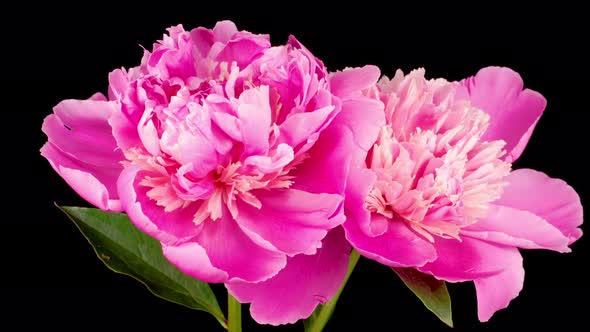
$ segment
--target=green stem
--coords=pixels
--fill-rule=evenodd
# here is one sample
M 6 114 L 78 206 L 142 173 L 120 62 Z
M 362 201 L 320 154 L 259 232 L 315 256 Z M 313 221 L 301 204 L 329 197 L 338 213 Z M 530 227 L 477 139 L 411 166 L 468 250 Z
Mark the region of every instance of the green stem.
M 241 305 L 228 291 L 228 317 L 227 328 L 228 332 L 242 332 L 241 315 Z
M 309 318 L 304 322 L 305 330 L 307 332 L 321 332 L 324 328 L 331 316 L 334 311 L 336 304 L 358 261 L 361 255 L 357 251 L 353 249 L 350 256 L 348 269 L 342 284 L 331 300 L 322 305 L 318 306 L 310 318 Z

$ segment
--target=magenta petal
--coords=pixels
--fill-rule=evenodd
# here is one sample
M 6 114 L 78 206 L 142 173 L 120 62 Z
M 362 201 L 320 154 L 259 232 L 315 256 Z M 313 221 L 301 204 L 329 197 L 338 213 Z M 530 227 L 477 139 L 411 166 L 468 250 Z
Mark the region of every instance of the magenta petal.
M 120 162 L 125 159 L 122 153 L 117 147 L 108 119 L 112 113 L 117 111 L 115 103 L 106 101 L 104 96 L 96 94 L 87 100 L 64 100 L 54 107 L 54 113 L 45 118 L 42 129 L 48 135 L 48 142 L 41 150 L 41 154 L 48 159 L 54 169 L 84 198 L 96 206 L 104 210 L 119 211 L 120 207 L 116 187 L 117 178 L 122 169 Z
M 117 111 L 116 103 L 106 101 L 103 95 L 97 94 L 87 100 L 64 100 L 54 107 L 54 113 L 45 118 L 42 129 L 48 136 L 48 140 L 63 152 L 85 163 L 110 168 L 120 168 L 119 162 L 125 159 L 122 152 L 118 149 L 108 120 L 112 113 Z
M 436 238 L 435 242 L 438 258 L 434 261 L 418 268 L 420 271 L 429 273 L 440 279 L 452 282 L 470 281 L 475 279 L 487 277 L 500 272 L 511 262 L 505 258 L 510 255 L 515 248 L 501 245 L 494 244 L 464 236 L 460 241 L 453 239 Z
M 332 74 L 330 78 L 331 90 L 333 94 L 339 97 L 344 98 L 356 95 L 360 95 L 361 91 L 368 88 L 376 83 L 380 76 L 380 71 L 378 67 L 371 65 L 366 65 L 366 66 L 359 68 L 346 69 L 346 70 Z
M 258 283 L 233 282 L 226 284 L 227 290 L 242 303 L 251 303 L 250 309 L 251 315 L 258 323 L 275 325 L 293 323 L 300 319 L 304 319 L 311 315 L 316 306 L 329 300 L 335 294 L 343 280 L 346 273 L 350 251 L 350 245 L 345 241 L 341 228 L 331 230 L 324 240 L 322 248 L 314 255 L 298 255 L 289 259 L 286 267 L 274 277 L 266 281 Z
M 364 207 L 364 199 L 375 180 L 375 175 L 372 171 L 364 169 L 352 169 L 347 185 L 346 202 L 345 207 L 347 218 L 343 226 L 346 232 L 346 238 L 360 253 L 367 257 L 389 266 L 397 267 L 420 266 L 436 258 L 436 253 L 432 244 L 424 240 L 409 229 L 400 221 L 391 221 L 384 232 L 376 234 L 371 234 L 371 215 Z
M 246 66 L 263 53 L 267 49 L 271 46 L 268 36 L 264 35 L 256 35 L 246 32 L 238 32 L 233 35 L 232 40 L 228 41 L 224 48 L 216 56 L 216 61 L 235 61 L 240 68 L 244 68 Z
M 462 229 L 461 234 L 487 241 L 505 245 L 514 246 L 527 249 L 548 249 L 563 252 L 569 252 L 568 244 L 569 239 L 565 236 L 555 227 L 545 220 L 534 214 L 527 211 L 519 210 L 503 206 L 491 205 L 488 210 L 488 215 L 474 224 Z
M 505 160 L 512 162 L 518 159 L 530 137 L 534 128 L 546 105 L 546 100 L 542 95 L 535 91 L 523 88 L 523 81 L 519 74 L 508 68 L 498 67 L 488 67 L 480 70 L 476 76 L 460 81 L 461 86 L 457 92 L 457 97 L 469 99 L 474 106 L 483 110 L 490 115 L 490 125 L 482 137 L 483 141 L 503 140 L 507 142 L 506 149 L 508 153 Z
M 150 188 L 139 184 L 145 175 L 149 175 L 136 166 L 130 166 L 123 171 L 118 181 L 118 188 L 123 208 L 134 224 L 140 229 L 149 235 L 155 238 L 164 244 L 172 245 L 185 242 L 200 232 L 202 227 L 194 224 L 193 217 L 197 210 L 194 205 L 170 212 L 165 212 L 163 207 L 157 205 L 155 201 L 147 197 L 146 193 Z
M 573 243 L 582 236 L 582 231 L 579 227 L 583 221 L 583 211 L 580 199 L 575 190 L 562 180 L 549 177 L 544 173 L 529 169 L 520 169 L 512 172 L 506 179 L 509 183 L 500 199 L 493 203 L 506 206 L 516 209 L 530 212 L 542 218 L 560 230 L 565 236 L 569 238 L 569 244 Z
M 377 100 L 362 97 L 349 100 L 344 100 L 342 106 L 342 110 L 331 125 L 336 126 L 343 126 L 351 131 L 353 135 L 354 147 L 350 152 L 352 156 L 354 165 L 364 164 L 365 159 L 369 150 L 374 144 L 381 129 L 385 124 L 385 118 L 383 110 L 383 103 Z
M 225 282 L 228 278 L 228 274 L 212 265 L 211 262 L 204 249 L 196 243 L 192 242 L 171 246 L 163 245 L 162 247 L 164 256 L 172 263 L 185 273 L 202 281 L 210 283 L 218 283 Z
M 329 230 L 341 224 L 345 219 L 342 209 L 343 196 L 335 194 L 316 194 L 294 189 L 280 191 L 278 190 L 272 192 L 260 190 L 254 194 L 262 204 L 261 210 L 243 202 L 238 203 L 239 214 L 237 220 L 240 227 L 259 245 L 282 252 L 290 256 L 303 253 L 309 255 L 316 253 L 317 248 L 321 247 L 321 242 Z
M 495 312 L 501 309 L 506 308 L 512 299 L 516 298 L 523 287 L 524 277 L 524 270 L 522 262 L 522 257 L 516 248 L 510 248 L 509 251 L 504 252 L 503 257 L 505 261 L 505 266 L 504 270 L 496 274 L 487 277 L 475 279 L 474 281 L 477 295 L 478 311 L 478 317 L 480 321 L 485 322 L 489 320 Z
M 349 221 L 348 219 L 344 225 L 347 240 L 364 256 L 377 261 L 383 264 L 393 267 L 414 267 L 421 266 L 436 259 L 436 252 L 434 246 L 430 243 L 417 235 L 412 231 L 401 221 L 390 221 L 388 228 L 382 235 L 371 237 L 362 232 L 357 223 L 353 220 Z
M 376 174 L 371 170 L 353 167 L 350 170 L 348 180 L 346 186 L 346 192 L 345 209 L 347 217 L 347 221 L 344 227 L 347 231 L 347 235 L 349 228 L 352 233 L 357 227 L 365 236 L 372 237 L 380 236 L 387 231 L 389 222 L 385 217 L 372 215 L 365 207 L 365 199 L 376 181 Z M 357 225 L 348 225 L 349 222 Z
M 353 145 L 353 139 L 352 134 L 348 129 L 343 127 L 330 126 L 323 131 L 319 139 L 308 153 L 310 157 L 305 162 L 294 169 L 291 173 L 296 180 L 292 188 L 317 193 L 335 193 L 340 194 L 344 193 L 349 168 L 351 159 L 350 152 Z
M 297 148 L 313 139 L 317 140 L 317 133 L 326 127 L 332 120 L 336 114 L 334 105 L 330 105 L 311 112 L 291 114 L 280 126 L 280 134 L 278 138 L 278 143 L 285 143 L 293 147 L 296 153 L 300 152 Z
M 115 185 L 120 172 L 120 170 L 100 167 L 81 162 L 64 153 L 48 141 L 41 149 L 41 154 L 48 160 L 55 171 L 83 198 L 101 210 L 119 212 L 122 210 Z
M 265 249 L 252 241 L 240 228 L 227 210 L 225 210 L 221 218 L 215 221 L 209 220 L 205 220 L 202 230 L 193 240 L 203 248 L 204 248 L 213 266 L 228 273 L 228 281 L 239 280 L 250 282 L 258 282 L 263 281 L 275 275 L 285 267 L 287 261 L 286 256 L 282 253 Z M 185 262 L 179 262 L 178 266 L 182 269 Z M 191 262 L 186 262 L 190 267 Z

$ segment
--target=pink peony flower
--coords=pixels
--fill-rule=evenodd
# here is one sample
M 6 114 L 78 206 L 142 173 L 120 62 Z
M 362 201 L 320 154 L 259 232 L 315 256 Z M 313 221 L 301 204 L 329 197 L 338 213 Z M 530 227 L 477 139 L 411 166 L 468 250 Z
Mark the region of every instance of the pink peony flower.
M 563 252 L 571 251 L 568 246 L 581 237 L 582 205 L 575 191 L 563 181 L 529 169 L 511 170 L 511 163 L 519 157 L 546 105 L 545 99 L 537 92 L 523 88 L 523 82 L 518 74 L 507 68 L 490 67 L 481 70 L 476 76 L 459 82 L 448 82 L 442 79 L 425 80 L 423 70 L 416 70 L 405 76 L 399 70 L 391 80 L 384 78 L 366 94 L 385 103 L 386 125 L 371 132 L 377 138 L 370 149 L 357 149 L 347 185 L 345 209 L 347 217 L 344 227 L 347 239 L 363 255 L 391 267 L 415 267 L 440 279 L 452 282 L 474 281 L 477 293 L 479 319 L 486 322 L 498 310 L 504 308 L 522 290 L 524 275 L 522 258 L 517 248 L 532 249 L 542 248 Z M 348 123 L 363 122 L 363 115 L 342 112 L 337 119 L 348 115 Z
M 259 322 L 275 324 L 288 323 L 309 316 L 317 304 L 326 301 L 336 292 L 346 272 L 350 248 L 337 227 L 344 222 L 343 197 L 353 135 L 347 129 L 327 127 L 342 109 L 382 113 L 383 104 L 361 95 L 361 91 L 375 84 L 380 74 L 376 67 L 349 70 L 329 77 L 323 65 L 292 36 L 285 46 L 271 47 L 269 37 L 238 30 L 232 22 L 222 21 L 211 30 L 203 28 L 185 32 L 181 25 L 167 29 L 170 33 L 146 52 L 139 67 L 113 71 L 109 76 L 108 100 L 99 93 L 87 100 L 64 100 L 42 124 L 49 141 L 40 150 L 53 167 L 82 197 L 103 210 L 126 212 L 135 225 L 161 242 L 164 255 L 184 272 L 206 282 L 223 282 L 238 300 L 251 303 L 252 317 Z M 342 75 L 355 82 L 343 89 L 337 78 Z

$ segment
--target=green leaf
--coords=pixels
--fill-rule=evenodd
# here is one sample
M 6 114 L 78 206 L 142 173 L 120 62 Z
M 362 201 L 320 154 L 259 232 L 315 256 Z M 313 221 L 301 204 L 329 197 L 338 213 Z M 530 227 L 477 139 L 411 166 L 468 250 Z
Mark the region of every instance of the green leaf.
M 183 273 L 173 265 L 163 256 L 160 243 L 136 228 L 125 214 L 115 213 L 107 213 L 97 209 L 73 207 L 59 207 L 74 223 L 93 247 L 99 259 L 115 272 L 127 275 L 141 282 L 156 296 L 192 309 L 206 311 L 215 317 L 223 327 L 227 328 L 226 321 L 213 292 L 207 283 L 202 282 Z
M 445 282 L 436 279 L 430 275 L 422 273 L 412 268 L 393 268 L 393 269 L 405 284 L 423 303 L 426 307 L 428 309 L 432 312 L 443 322 L 453 328 L 452 316 L 451 301 Z

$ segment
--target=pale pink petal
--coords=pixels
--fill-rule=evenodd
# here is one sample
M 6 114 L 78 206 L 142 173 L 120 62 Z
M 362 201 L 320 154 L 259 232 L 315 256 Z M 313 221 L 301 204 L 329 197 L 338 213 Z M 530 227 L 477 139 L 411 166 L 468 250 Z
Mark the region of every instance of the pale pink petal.
M 64 153 L 53 145 L 52 143 L 48 142 L 41 149 L 41 154 L 48 160 L 55 171 L 83 198 L 101 210 L 119 212 L 122 210 L 121 204 L 118 197 L 116 186 L 116 182 L 121 170 L 108 168 L 99 167 L 81 162 Z
M 239 126 L 241 133 L 242 141 L 245 147 L 244 154 L 247 156 L 267 153 L 269 148 L 269 137 L 271 121 L 271 111 L 269 103 L 269 91 L 268 86 L 263 86 L 259 88 L 246 90 L 242 93 L 239 98 L 240 103 L 237 110 L 237 114 L 239 119 Z
M 276 325 L 294 323 L 298 320 L 306 318 L 311 314 L 318 304 L 326 303 L 336 292 L 340 286 L 346 273 L 351 248 L 344 238 L 342 230 L 338 228 L 331 231 L 324 240 L 322 248 L 314 255 L 299 255 L 288 259 L 287 266 L 274 277 L 264 282 L 256 283 L 233 282 L 226 284 L 228 291 L 242 303 L 251 303 L 250 308 L 251 315 L 258 323 Z
M 335 95 L 342 98 L 357 96 L 361 94 L 361 91 L 370 87 L 376 83 L 380 76 L 380 71 L 378 67 L 371 65 L 367 65 L 363 67 L 348 69 L 334 73 L 330 76 L 331 92 Z
M 544 173 L 529 169 L 520 169 L 512 172 L 506 179 L 509 183 L 505 188 L 502 197 L 493 204 L 508 206 L 512 208 L 530 212 L 542 218 L 560 230 L 565 236 L 569 238 L 569 245 L 581 237 L 582 231 L 579 227 L 583 221 L 583 211 L 580 199 L 575 190 L 562 180 L 549 177 Z
M 303 253 L 308 255 L 314 254 L 329 230 L 344 222 L 344 215 L 342 209 L 343 196 L 335 194 L 316 194 L 294 189 L 280 191 L 268 191 L 260 190 L 253 193 L 262 203 L 262 207 L 258 209 L 250 205 L 238 201 L 238 212 L 237 221 L 240 226 L 255 242 L 270 249 L 275 249 L 290 256 Z
M 461 230 L 461 234 L 487 241 L 510 246 L 515 246 L 527 249 L 548 249 L 563 252 L 569 252 L 568 244 L 569 239 L 561 233 L 558 229 L 542 218 L 530 212 L 497 205 L 491 205 L 488 209 L 488 215 L 475 223 Z
M 466 79 L 460 82 L 461 87 L 457 90 L 457 97 L 469 99 L 473 106 L 481 109 L 490 115 L 490 125 L 482 137 L 483 141 L 504 140 L 507 144 L 505 148 L 509 152 L 505 160 L 512 162 L 518 159 L 530 137 L 533 129 L 546 106 L 546 99 L 538 92 L 528 89 L 523 89 L 523 81 L 519 74 L 508 68 L 500 67 L 488 67 L 480 70 L 476 76 Z
M 197 208 L 194 204 L 188 207 L 175 210 L 171 212 L 165 212 L 163 207 L 157 205 L 155 201 L 149 198 L 146 193 L 152 188 L 138 184 L 144 177 L 152 174 L 144 172 L 137 166 L 130 166 L 123 171 L 118 181 L 118 188 L 123 208 L 134 224 L 141 230 L 165 244 L 173 245 L 185 242 L 200 232 L 202 227 L 201 225 L 197 226 L 193 221 Z
M 206 220 L 203 225 L 202 231 L 192 240 L 201 246 L 205 251 L 213 266 L 228 273 L 228 281 L 241 280 L 248 282 L 260 282 L 272 277 L 285 267 L 287 261 L 286 256 L 282 253 L 265 249 L 255 243 L 245 234 L 231 217 L 230 213 L 225 207 L 221 217 L 219 220 Z M 185 263 L 191 265 L 191 263 L 182 261 L 178 265 L 182 270 Z
M 505 268 L 500 272 L 487 277 L 479 278 L 474 280 L 477 295 L 478 311 L 478 317 L 480 321 L 485 322 L 489 320 L 495 312 L 501 309 L 506 308 L 512 299 L 516 298 L 523 287 L 524 277 L 524 270 L 522 262 L 522 257 L 516 248 L 510 248 L 502 254 L 505 262 Z
M 171 246 L 163 244 L 162 247 L 164 256 L 173 264 L 177 266 L 180 270 L 189 275 L 202 281 L 210 283 L 218 283 L 225 282 L 228 278 L 228 274 L 212 265 L 210 260 L 205 251 L 201 246 L 194 242 L 187 242 L 175 246 Z
M 436 251 L 438 256 L 436 260 L 421 267 L 418 267 L 419 270 L 433 275 L 437 278 L 451 282 L 455 282 L 468 281 L 491 276 L 504 270 L 511 263 L 508 258 L 515 248 L 502 245 L 494 244 L 465 236 L 460 241 L 455 239 L 446 239 L 438 237 L 435 240 Z
M 211 30 L 214 36 L 216 42 L 226 43 L 230 41 L 230 40 L 238 31 L 236 25 L 231 21 L 227 20 L 223 20 L 216 23 L 214 28 Z

